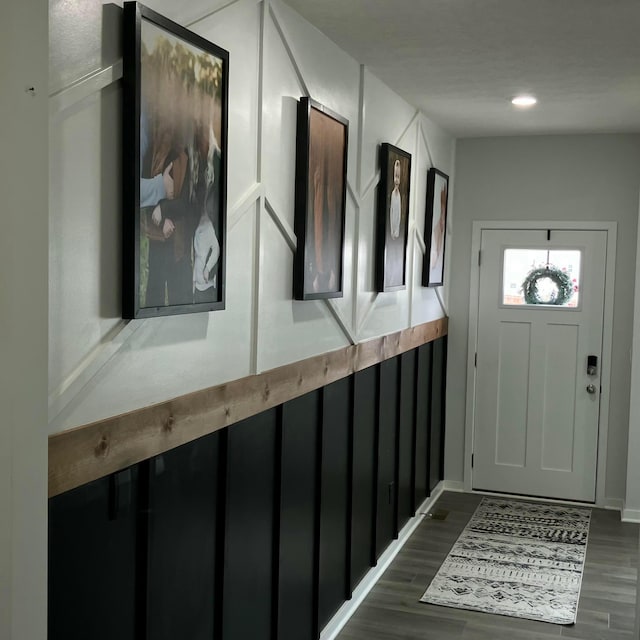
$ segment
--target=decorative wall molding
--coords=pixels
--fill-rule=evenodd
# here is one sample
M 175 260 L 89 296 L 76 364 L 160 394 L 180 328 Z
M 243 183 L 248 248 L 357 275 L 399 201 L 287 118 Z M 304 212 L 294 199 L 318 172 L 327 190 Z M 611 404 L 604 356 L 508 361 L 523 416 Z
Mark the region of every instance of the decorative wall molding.
M 181 396 L 165 402 L 49 436 L 49 497 L 54 496 L 132 465 L 213 432 L 412 349 L 446 335 L 448 328 L 448 318 L 437 320 L 290 364 L 255 375 Z
M 281 40 L 289 59 L 303 94 L 305 96 L 313 97 L 310 92 L 296 58 L 283 29 L 281 23 L 273 6 L 269 2 L 268 10 L 275 28 Z
M 50 392 L 48 398 L 48 419 L 50 424 L 56 419 L 65 408 L 99 372 L 134 334 L 142 325 L 144 321 L 140 320 L 122 320 L 116 324 L 82 360 L 60 384 L 57 388 Z
M 277 212 L 271 204 L 267 196 L 265 199 L 265 208 L 287 245 L 294 254 L 296 252 L 297 242 L 296 236 L 293 230 L 285 219 L 277 213 Z
M 210 18 L 214 15 L 220 12 L 241 1 L 242 0 L 230 0 L 225 2 L 201 15 L 193 19 L 187 23 L 187 28 L 192 29 L 197 24 L 206 20 Z
M 430 145 L 425 131 L 421 122 L 419 126 L 421 136 L 430 162 L 430 166 L 434 166 L 433 156 L 430 149 Z
M 122 58 L 112 65 L 88 74 L 69 85 L 49 96 L 49 117 L 53 118 L 74 105 L 96 94 L 103 89 L 118 81 L 122 78 L 123 70 Z
M 352 345 L 357 344 L 357 338 L 351 330 L 347 322 L 333 300 L 329 299 L 324 300 L 334 319 L 346 337 Z
M 229 232 L 248 212 L 256 201 L 259 201 L 264 192 L 264 188 L 261 182 L 255 182 L 228 210 L 228 215 L 227 213 L 228 223 L 227 228 Z

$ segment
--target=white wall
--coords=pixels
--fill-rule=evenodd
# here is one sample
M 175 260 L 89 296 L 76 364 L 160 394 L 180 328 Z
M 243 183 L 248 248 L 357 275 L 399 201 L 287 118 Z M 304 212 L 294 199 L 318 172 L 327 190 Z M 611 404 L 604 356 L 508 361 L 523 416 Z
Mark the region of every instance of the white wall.
M 437 291 L 420 287 L 423 246 L 415 238 L 423 233 L 426 171 L 432 164 L 453 175 L 453 139 L 438 128 L 279 0 L 199 1 L 181 4 L 158 0 L 145 3 L 230 51 L 230 87 L 227 270 L 227 307 L 225 311 L 124 322 L 120 318 L 120 89 L 119 8 L 92 0 L 51 1 L 51 49 L 50 294 L 49 426 L 51 433 L 130 410 L 444 316 Z M 307 93 L 350 121 L 348 165 L 344 298 L 327 301 L 292 301 L 296 100 Z M 373 290 L 375 193 L 378 180 L 377 149 L 380 142 L 394 143 L 412 154 L 411 213 L 409 232 L 407 290 L 377 295 Z
M 2 89 L 0 93 L 0 137 L 4 150 L 0 164 L 0 189 L 2 193 L 0 247 L 0 404 L 2 411 L 0 422 L 0 639 L 5 640 L 42 640 L 46 639 L 47 521 L 47 415 L 46 396 L 47 330 L 45 309 L 47 302 L 48 99 L 47 82 L 47 3 L 42 0 L 25 0 L 3 6 L 0 28 L 0 54 L 2 58 Z
M 630 387 L 630 402 L 629 431 L 627 459 L 626 494 L 624 498 L 623 519 L 631 521 L 640 522 L 640 467 L 638 463 L 640 451 L 640 228 L 639 230 L 636 255 L 635 284 L 632 355 Z M 640 639 L 640 589 L 638 589 L 637 598 L 636 633 Z
M 452 237 L 452 271 L 450 281 L 449 365 L 447 395 L 447 429 L 445 471 L 448 481 L 463 481 L 464 438 L 471 229 L 473 220 L 523 220 L 614 221 L 618 224 L 608 448 L 605 495 L 609 505 L 620 507 L 625 495 L 629 410 L 630 351 L 632 340 L 636 242 L 640 164 L 640 135 L 586 135 L 495 138 L 458 140 L 456 150 L 456 190 L 454 198 L 455 214 Z

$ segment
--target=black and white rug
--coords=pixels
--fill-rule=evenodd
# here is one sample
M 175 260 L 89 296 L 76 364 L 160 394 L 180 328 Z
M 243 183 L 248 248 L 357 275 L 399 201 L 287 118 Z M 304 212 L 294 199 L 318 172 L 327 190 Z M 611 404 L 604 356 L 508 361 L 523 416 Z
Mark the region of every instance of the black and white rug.
M 561 624 L 573 624 L 576 619 L 591 513 L 590 509 L 492 498 L 484 498 L 421 599 L 421 602 Z

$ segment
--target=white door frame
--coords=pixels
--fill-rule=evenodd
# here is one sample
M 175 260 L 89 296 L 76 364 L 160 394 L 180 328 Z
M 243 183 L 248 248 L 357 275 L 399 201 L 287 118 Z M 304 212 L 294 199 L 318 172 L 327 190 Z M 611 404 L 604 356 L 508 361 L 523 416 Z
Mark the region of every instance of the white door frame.
M 477 347 L 478 311 L 479 284 L 480 270 L 477 257 L 481 246 L 481 235 L 483 230 L 558 230 L 607 231 L 606 266 L 604 300 L 603 333 L 601 379 L 602 391 L 600 397 L 598 442 L 598 454 L 596 474 L 596 507 L 606 507 L 605 489 L 611 369 L 616 242 L 617 222 L 531 221 L 473 221 L 471 250 L 472 260 L 470 279 L 466 401 L 464 471 L 464 489 L 469 492 L 473 491 L 471 458 L 473 450 L 475 393 L 476 381 L 475 355 Z

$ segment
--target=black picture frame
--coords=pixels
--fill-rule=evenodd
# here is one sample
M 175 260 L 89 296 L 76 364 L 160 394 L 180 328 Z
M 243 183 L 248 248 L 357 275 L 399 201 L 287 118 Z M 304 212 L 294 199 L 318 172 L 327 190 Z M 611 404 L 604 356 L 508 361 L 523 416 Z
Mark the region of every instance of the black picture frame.
M 294 229 L 297 239 L 294 261 L 293 286 L 293 297 L 298 300 L 307 300 L 342 297 L 347 176 L 348 120 L 309 97 L 302 97 L 298 102 L 297 125 Z
M 125 2 L 123 12 L 123 275 L 122 304 L 123 318 L 141 318 L 224 309 L 226 280 L 226 228 L 229 55 L 227 51 L 137 2 Z
M 446 232 L 448 205 L 449 176 L 436 168 L 429 168 L 427 175 L 427 187 L 425 225 L 424 233 L 425 251 L 423 263 L 422 285 L 428 287 L 442 286 L 444 282 L 444 264 L 446 241 Z
M 380 178 L 377 193 L 376 230 L 375 284 L 377 292 L 386 292 L 406 289 L 406 266 L 411 173 L 411 154 L 388 143 L 382 143 L 379 152 Z

